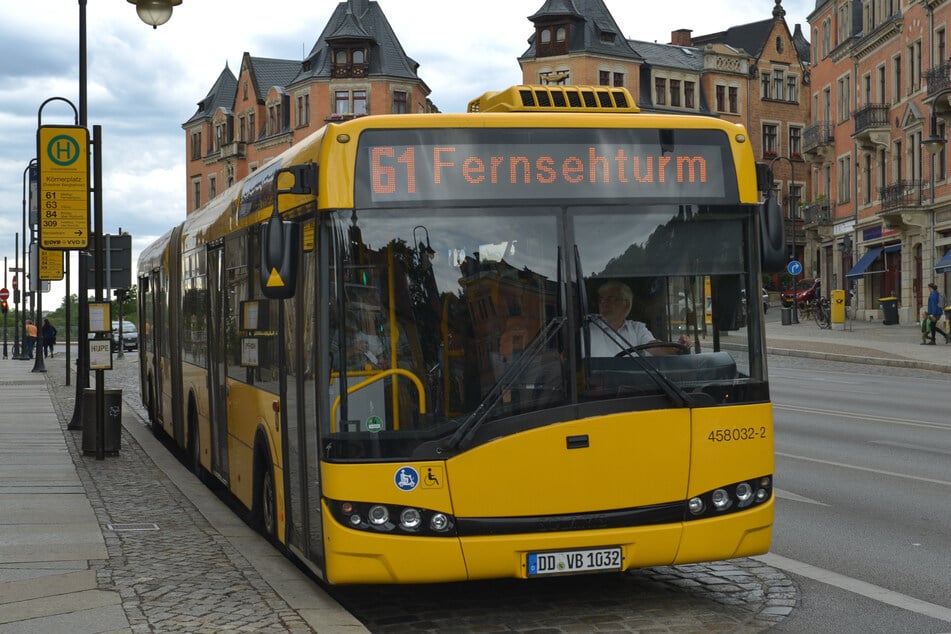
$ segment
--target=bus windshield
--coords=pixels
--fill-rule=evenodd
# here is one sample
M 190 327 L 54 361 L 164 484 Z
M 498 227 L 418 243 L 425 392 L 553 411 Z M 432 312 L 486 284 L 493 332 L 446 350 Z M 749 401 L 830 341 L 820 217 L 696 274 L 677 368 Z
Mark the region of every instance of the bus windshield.
M 341 440 L 328 443 L 325 458 L 341 460 L 439 456 L 524 429 L 613 412 L 756 402 L 767 400 L 760 328 L 759 283 L 748 275 L 756 256 L 753 207 L 662 204 L 639 206 L 618 204 L 458 208 L 418 211 L 406 208 L 341 211 L 327 216 L 321 230 L 329 232 L 329 296 L 326 309 L 331 389 L 323 435 Z

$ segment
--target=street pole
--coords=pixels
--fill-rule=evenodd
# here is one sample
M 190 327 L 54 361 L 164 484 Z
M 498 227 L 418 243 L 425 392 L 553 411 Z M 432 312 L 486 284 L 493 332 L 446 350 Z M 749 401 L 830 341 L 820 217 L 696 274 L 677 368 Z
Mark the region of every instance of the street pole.
M 797 225 L 798 201 L 794 195 L 795 175 L 794 177 L 795 169 L 793 161 L 788 156 L 776 156 L 770 161 L 769 166 L 771 172 L 774 164 L 778 161 L 783 160 L 788 163 L 790 170 L 790 175 L 787 201 L 790 211 L 790 218 L 792 225 L 792 253 L 790 257 L 791 261 L 797 259 L 796 255 L 797 245 Z M 799 324 L 798 311 L 798 275 L 793 277 L 793 298 L 791 318 L 791 323 L 795 324 Z
M 83 424 L 84 394 L 89 384 L 88 337 L 88 262 L 80 252 L 78 271 L 77 362 L 76 388 L 73 415 L 66 429 L 75 430 L 82 429 Z M 79 98 L 78 103 L 79 125 L 84 128 L 88 128 L 87 73 L 86 10 L 87 0 L 78 0 L 79 6 Z M 99 198 L 102 194 L 96 190 L 95 197 Z M 67 286 L 67 303 L 69 296 L 69 290 Z
M 4 324 L 3 327 L 3 358 L 8 359 L 7 334 L 7 330 L 8 310 L 4 310 L 3 315 Z M 7 290 L 8 276 L 7 278 L 8 270 L 7 257 L 4 255 L 4 279 L 3 288 Z
M 19 312 L 19 303 L 20 295 L 17 281 L 20 273 L 19 260 L 20 255 L 19 250 L 19 234 L 15 234 L 15 255 L 14 280 L 13 288 L 14 294 L 14 303 L 15 309 L 14 313 L 13 352 L 13 360 L 19 360 L 21 353 L 18 336 Z

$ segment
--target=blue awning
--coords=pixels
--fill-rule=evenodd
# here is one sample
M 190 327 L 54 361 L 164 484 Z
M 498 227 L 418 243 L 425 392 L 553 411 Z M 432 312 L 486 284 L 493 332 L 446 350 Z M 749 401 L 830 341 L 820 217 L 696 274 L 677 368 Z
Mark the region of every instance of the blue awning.
M 858 262 L 847 274 L 846 277 L 849 280 L 856 280 L 862 277 L 868 268 L 879 256 L 882 252 L 884 248 L 870 248 L 866 252 Z
M 949 250 L 941 259 L 937 264 L 935 268 L 935 272 L 939 274 L 943 273 L 947 273 L 951 272 L 951 250 Z

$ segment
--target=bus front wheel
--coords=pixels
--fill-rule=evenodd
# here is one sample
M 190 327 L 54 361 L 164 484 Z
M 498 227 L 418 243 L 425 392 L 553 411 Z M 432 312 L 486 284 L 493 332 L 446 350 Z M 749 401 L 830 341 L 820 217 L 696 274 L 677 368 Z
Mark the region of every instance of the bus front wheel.
M 253 518 L 254 527 L 267 538 L 272 541 L 276 539 L 277 528 L 276 513 L 276 496 L 273 469 L 268 458 L 264 456 L 264 450 L 258 452 L 258 458 L 255 462 L 255 488 Z

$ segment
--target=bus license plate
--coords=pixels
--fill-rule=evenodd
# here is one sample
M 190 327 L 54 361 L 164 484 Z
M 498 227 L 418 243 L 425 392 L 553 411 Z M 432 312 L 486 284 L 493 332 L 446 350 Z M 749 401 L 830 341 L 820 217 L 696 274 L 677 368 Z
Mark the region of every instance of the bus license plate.
M 537 576 L 607 570 L 621 570 L 622 566 L 621 547 L 610 547 L 608 548 L 531 553 L 526 558 L 528 576 Z

